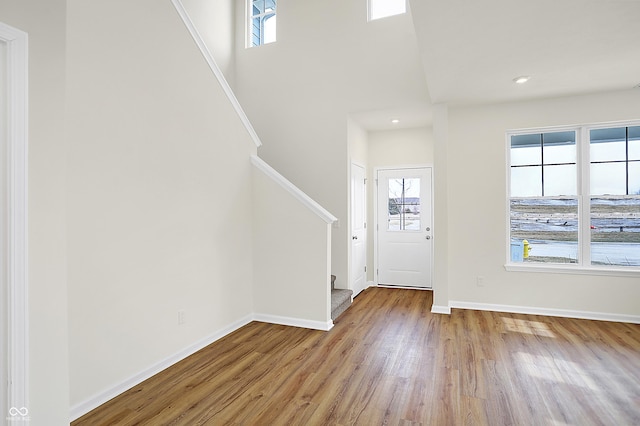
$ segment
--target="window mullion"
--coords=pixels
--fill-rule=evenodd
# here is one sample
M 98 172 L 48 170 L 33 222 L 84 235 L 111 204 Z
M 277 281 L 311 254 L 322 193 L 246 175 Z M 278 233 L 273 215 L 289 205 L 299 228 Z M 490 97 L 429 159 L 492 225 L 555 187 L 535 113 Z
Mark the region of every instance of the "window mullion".
M 540 141 L 541 159 L 540 163 L 541 167 L 541 196 L 544 197 L 545 195 L 545 188 L 544 181 L 545 181 L 544 177 L 545 173 L 544 154 L 544 136 L 541 132 L 540 137 Z
M 625 129 L 625 157 L 626 189 L 626 195 L 630 195 L 629 188 L 629 129 L 628 125 Z
M 579 229 L 579 265 L 584 266 L 590 266 L 591 262 L 591 231 L 590 227 L 591 221 L 590 171 L 590 149 L 588 131 L 581 127 L 578 131 L 578 138 L 579 142 L 578 147 L 578 203 L 579 219 L 578 223 Z

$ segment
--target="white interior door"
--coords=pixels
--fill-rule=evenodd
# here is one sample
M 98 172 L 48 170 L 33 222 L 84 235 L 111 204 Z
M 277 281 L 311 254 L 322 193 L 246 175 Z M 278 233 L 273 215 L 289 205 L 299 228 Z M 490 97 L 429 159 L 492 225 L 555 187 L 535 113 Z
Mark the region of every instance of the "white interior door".
M 351 287 L 354 297 L 366 288 L 366 207 L 366 181 L 364 168 L 356 164 L 352 164 L 351 167 L 351 281 Z
M 432 201 L 432 171 L 430 167 L 386 170 L 378 170 L 377 176 L 377 284 L 427 288 L 432 287 Z

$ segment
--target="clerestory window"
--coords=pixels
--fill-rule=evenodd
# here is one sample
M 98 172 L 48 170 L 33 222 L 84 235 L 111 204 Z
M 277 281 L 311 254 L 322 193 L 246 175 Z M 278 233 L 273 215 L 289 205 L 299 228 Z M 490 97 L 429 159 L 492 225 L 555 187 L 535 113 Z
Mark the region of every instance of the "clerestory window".
M 249 12 L 248 27 L 248 47 L 258 46 L 276 41 L 276 12 L 277 0 L 249 0 L 248 8 Z
M 368 0 L 368 17 L 369 21 L 391 16 L 402 14 L 406 13 L 406 0 Z
M 593 270 L 600 269 L 640 270 L 640 122 L 613 125 L 591 125 L 558 129 L 507 133 L 509 161 L 509 265 L 521 265 L 534 267 L 560 265 L 570 268 Z

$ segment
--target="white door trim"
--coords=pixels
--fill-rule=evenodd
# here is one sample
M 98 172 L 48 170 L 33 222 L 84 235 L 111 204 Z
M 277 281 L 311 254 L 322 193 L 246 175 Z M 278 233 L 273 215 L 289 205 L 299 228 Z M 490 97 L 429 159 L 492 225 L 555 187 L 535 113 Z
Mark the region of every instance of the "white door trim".
M 373 171 L 374 181 L 375 186 L 373 190 L 373 227 L 373 241 L 374 269 L 373 274 L 374 278 L 373 282 L 376 287 L 380 285 L 377 272 L 379 267 L 378 262 L 378 239 L 379 235 L 378 231 L 379 227 L 378 208 L 377 209 L 378 203 L 377 179 L 379 171 L 427 168 L 431 168 L 433 171 L 433 163 L 422 163 L 424 164 L 407 165 L 391 166 L 375 167 Z M 431 211 L 432 217 L 435 209 L 433 205 L 434 201 L 433 190 L 434 192 L 433 174 L 432 172 L 431 187 Z M 431 276 L 431 282 L 433 282 L 433 250 L 432 250 L 430 259 L 432 267 L 430 272 Z M 432 290 L 432 288 L 423 288 L 426 290 Z M 410 287 L 413 289 L 421 289 L 416 287 Z M 432 235 L 436 235 L 434 231 Z
M 3 148 L 2 169 L 6 171 L 2 178 L 2 231 L 5 244 L 2 251 L 2 285 L 6 287 L 6 295 L 7 325 L 7 398 L 6 402 L 10 419 L 18 417 L 22 419 L 28 416 L 29 393 L 28 356 L 28 243 L 27 210 L 28 120 L 28 34 L 0 22 L 0 41 L 6 44 L 7 108 L 6 142 Z
M 351 161 L 349 168 L 349 206 L 348 239 L 348 262 L 349 288 L 354 291 L 353 297 L 357 296 L 359 292 L 355 286 L 356 276 L 355 278 L 356 271 L 353 271 L 352 263 L 354 254 L 353 251 L 353 244 L 352 239 L 354 234 L 353 223 L 353 217 L 354 211 L 353 200 L 354 194 L 352 193 L 353 189 L 352 185 L 353 175 L 353 167 L 355 166 L 361 168 L 364 173 L 365 184 L 364 205 L 363 204 L 365 221 L 364 240 L 364 256 L 365 268 L 367 263 L 367 231 L 366 227 L 367 215 L 367 189 L 366 185 L 367 177 L 367 167 L 356 161 Z M 361 291 L 368 287 L 367 275 L 364 271 L 364 285 Z

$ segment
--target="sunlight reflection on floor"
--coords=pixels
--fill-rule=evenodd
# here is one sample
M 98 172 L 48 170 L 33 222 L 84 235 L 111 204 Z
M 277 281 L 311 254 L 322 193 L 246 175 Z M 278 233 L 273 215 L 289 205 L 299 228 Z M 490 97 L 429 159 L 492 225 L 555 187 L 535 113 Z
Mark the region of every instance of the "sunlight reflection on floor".
M 517 319 L 505 317 L 501 317 L 507 331 L 535 335 L 545 337 L 555 338 L 556 337 L 552 331 L 549 328 L 547 324 L 541 322 Z

